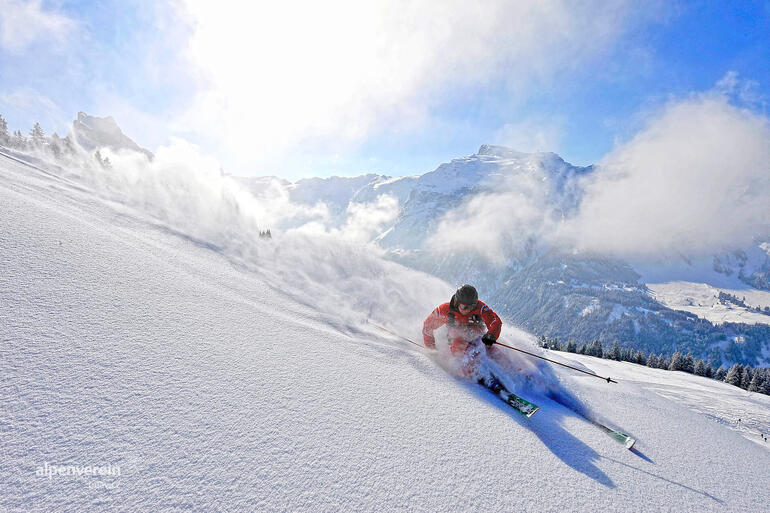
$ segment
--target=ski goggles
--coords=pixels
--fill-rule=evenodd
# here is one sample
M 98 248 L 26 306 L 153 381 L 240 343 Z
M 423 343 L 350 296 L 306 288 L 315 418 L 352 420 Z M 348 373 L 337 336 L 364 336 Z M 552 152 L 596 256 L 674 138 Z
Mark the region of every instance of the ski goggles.
M 458 309 L 462 312 L 468 312 L 472 311 L 476 308 L 477 304 L 469 305 L 458 303 Z

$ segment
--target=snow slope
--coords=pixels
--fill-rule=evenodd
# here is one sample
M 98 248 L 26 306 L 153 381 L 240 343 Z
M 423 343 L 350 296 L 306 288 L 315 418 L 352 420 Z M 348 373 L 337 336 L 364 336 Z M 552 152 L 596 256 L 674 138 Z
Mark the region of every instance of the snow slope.
M 363 323 L 368 316 L 409 338 L 418 339 L 421 319 L 451 292 L 451 286 L 381 259 L 371 248 L 350 246 L 330 237 L 288 236 L 252 243 L 222 205 L 215 219 L 223 223 L 221 233 L 193 222 L 198 212 L 174 215 L 130 196 L 137 182 L 128 182 L 117 201 L 95 182 L 59 177 L 0 156 L 0 447 L 0 511 L 341 511 L 756 511 L 770 501 L 770 452 L 755 430 L 770 434 L 770 398 L 697 377 L 570 355 L 580 366 L 618 378 L 618 385 L 511 355 L 509 364 L 531 378 L 512 375 L 506 379 L 543 410 L 527 420 L 478 387 L 447 374 L 441 358 Z M 635 452 L 627 450 L 552 398 L 593 409 L 596 416 L 638 438 Z M 119 466 L 120 476 L 35 475 L 44 465 Z M 529 336 L 506 325 L 503 341 L 531 348 Z M 209 200 L 220 198 L 240 216 L 248 205 L 233 200 L 223 185 Z M 197 194 L 192 180 L 189 190 L 167 194 Z M 190 209 L 207 204 L 190 197 Z
M 660 262 L 653 264 L 636 264 L 635 268 L 640 272 L 644 281 L 655 299 L 671 309 L 687 311 L 717 324 L 733 322 L 770 324 L 770 316 L 736 304 L 719 302 L 720 291 L 726 293 L 745 301 L 746 306 L 762 310 L 766 307 L 770 307 L 770 291 L 753 288 L 740 279 L 737 272 L 732 271 L 728 274 L 716 272 L 713 257 L 704 257 L 699 259 L 673 260 L 666 263 Z
M 763 309 L 770 304 L 770 292 L 746 287 L 742 288 L 716 288 L 704 283 L 675 281 L 655 284 L 647 284 L 655 299 L 666 306 L 673 309 L 687 311 L 717 324 L 729 322 L 752 324 L 760 323 L 765 324 L 770 324 L 770 314 L 759 312 L 739 305 L 719 301 L 719 293 L 723 292 L 741 299 L 745 298 L 745 304 L 751 307 Z

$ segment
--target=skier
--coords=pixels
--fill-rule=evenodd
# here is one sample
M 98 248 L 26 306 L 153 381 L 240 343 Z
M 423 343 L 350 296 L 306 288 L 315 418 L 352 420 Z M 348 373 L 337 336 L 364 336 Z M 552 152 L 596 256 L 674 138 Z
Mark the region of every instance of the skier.
M 484 386 L 528 418 L 538 411 L 539 407 L 511 392 L 489 369 L 482 365 L 479 357 L 482 347 L 474 341 L 480 340 L 488 347 L 492 346 L 500 335 L 502 322 L 498 315 L 484 303 L 478 300 L 478 293 L 473 286 L 466 284 L 459 287 L 448 303 L 441 304 L 426 318 L 423 328 L 424 343 L 427 348 L 436 349 L 433 331 L 447 324 L 447 335 L 452 354 L 460 359 L 460 373 L 465 377 L 474 379 L 477 383 Z
M 487 346 L 493 345 L 499 336 L 502 328 L 502 322 L 498 315 L 479 299 L 477 291 L 472 285 L 466 284 L 458 288 L 449 302 L 440 305 L 424 320 L 423 333 L 424 343 L 427 348 L 435 349 L 435 339 L 433 335 L 433 331 L 444 325 L 448 326 L 447 334 L 448 340 L 451 344 L 451 351 L 454 356 L 463 356 L 473 341 L 480 337 L 482 342 Z

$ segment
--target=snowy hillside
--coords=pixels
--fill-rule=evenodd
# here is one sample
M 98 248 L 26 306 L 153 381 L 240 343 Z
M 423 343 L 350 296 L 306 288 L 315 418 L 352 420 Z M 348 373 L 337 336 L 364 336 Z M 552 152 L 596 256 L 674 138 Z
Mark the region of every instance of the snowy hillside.
M 66 173 L 37 161 L 35 167 L 0 155 L 0 384 L 2 464 L 0 468 L 0 512 L 101 510 L 130 511 L 756 511 L 770 501 L 770 488 L 765 486 L 770 450 L 759 434 L 770 435 L 770 398 L 695 376 L 570 355 L 573 364 L 620 381 L 616 385 L 513 353 L 508 356 L 508 383 L 542 408 L 527 420 L 478 386 L 448 374 L 445 347 L 437 356 L 371 326 L 369 318 L 413 340 L 419 338 L 422 318 L 453 291 L 451 285 L 383 259 L 374 248 L 351 244 L 332 234 L 290 233 L 259 241 L 256 231 L 281 217 L 215 171 L 181 165 L 189 151 L 159 151 L 154 161 L 135 168 L 132 159 L 111 155 L 114 168 L 105 175 Z M 630 452 L 556 400 L 587 411 L 638 439 Z M 535 351 L 534 339 L 505 323 L 502 340 Z M 50 468 L 75 467 L 82 475 L 59 475 Z M 548 356 L 567 361 L 560 352 Z
M 687 311 L 718 324 L 732 322 L 770 324 L 770 291 L 755 288 L 748 285 L 745 278 L 757 272 L 743 272 L 745 268 L 757 269 L 762 267 L 761 252 L 758 247 L 753 259 L 743 261 L 743 266 L 732 266 L 726 257 L 685 261 L 681 260 L 667 263 L 659 263 L 652 265 L 637 265 L 645 282 L 657 300 L 673 309 Z

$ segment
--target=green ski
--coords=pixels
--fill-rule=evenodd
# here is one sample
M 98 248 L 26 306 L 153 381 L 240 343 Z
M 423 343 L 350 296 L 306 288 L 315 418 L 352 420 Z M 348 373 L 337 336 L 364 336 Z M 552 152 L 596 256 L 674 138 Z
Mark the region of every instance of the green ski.
M 539 410 L 539 406 L 509 391 L 494 375 L 490 374 L 489 377 L 484 378 L 482 377 L 478 379 L 478 383 L 488 389 L 513 408 L 523 415 L 529 418 Z
M 628 435 L 610 428 L 606 426 L 591 418 L 587 418 L 587 420 L 604 431 L 617 441 L 623 444 L 626 448 L 630 450 L 633 446 L 636 440 Z

